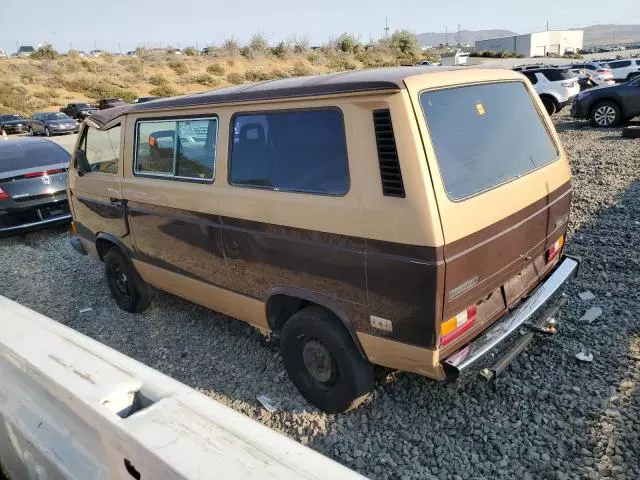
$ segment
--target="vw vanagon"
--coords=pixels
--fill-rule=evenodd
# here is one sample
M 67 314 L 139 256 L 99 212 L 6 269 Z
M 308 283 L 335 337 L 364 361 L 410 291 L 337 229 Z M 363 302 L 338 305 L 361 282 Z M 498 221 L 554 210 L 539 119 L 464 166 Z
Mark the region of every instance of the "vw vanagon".
M 557 311 L 562 285 L 577 271 L 578 261 L 563 254 L 571 197 L 570 168 L 558 137 L 534 89 L 520 73 L 502 70 L 409 67 L 365 70 L 244 85 L 100 111 L 84 122 L 69 171 L 68 192 L 74 220 L 74 249 L 103 259 L 110 291 L 121 309 L 140 313 L 151 301 L 153 286 L 246 322 L 279 340 L 287 373 L 304 397 L 324 411 L 337 412 L 356 407 L 373 387 L 375 365 L 413 372 L 438 380 L 452 379 L 479 366 L 489 351 L 508 345 L 524 327 L 531 334 L 552 329 L 549 310 Z

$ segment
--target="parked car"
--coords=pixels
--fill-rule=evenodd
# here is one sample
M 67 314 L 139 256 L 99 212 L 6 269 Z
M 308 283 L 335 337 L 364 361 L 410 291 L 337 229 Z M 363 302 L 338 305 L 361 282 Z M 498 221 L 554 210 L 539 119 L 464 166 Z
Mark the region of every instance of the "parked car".
M 621 82 L 628 81 L 640 72 L 640 59 L 623 59 L 621 60 L 616 60 L 607 62 L 612 71 L 614 80 Z
M 99 100 L 98 107 L 99 110 L 102 110 L 111 108 L 124 105 L 127 103 L 125 101 L 120 98 L 107 98 Z
M 69 190 L 77 233 L 71 244 L 79 253 L 91 253 L 104 261 L 106 282 L 118 307 L 129 312 L 142 312 L 152 301 L 151 285 L 239 319 L 279 339 L 284 367 L 302 395 L 323 411 L 338 412 L 355 408 L 374 387 L 374 364 L 418 373 L 438 380 L 453 379 L 487 361 L 494 347 L 510 348 L 500 364 L 486 370 L 497 375 L 534 335 L 517 336 L 521 328 L 552 332 L 550 319 L 567 299 L 556 300 L 563 286 L 576 272 L 579 261 L 563 256 L 571 199 L 571 170 L 550 118 L 539 110 L 535 89 L 519 74 L 506 70 L 467 69 L 436 73 L 440 70 L 413 66 L 326 74 L 322 78 L 302 77 L 217 90 L 98 112 L 83 126 L 69 171 Z
M 594 126 L 601 127 L 611 127 L 616 126 L 632 118 L 640 115 L 640 75 L 630 81 L 612 86 L 594 88 L 580 93 L 575 99 L 571 109 L 571 115 L 576 118 L 589 119 Z
M 0 236 L 63 223 L 68 223 L 71 219 L 66 190 L 67 176 L 70 154 L 60 146 L 48 140 L 26 137 L 0 141 L 0 204 Z
M 29 120 L 19 115 L 15 114 L 5 114 L 0 116 L 0 131 L 3 131 L 8 134 L 17 133 L 22 133 L 28 131 Z
M 32 46 L 26 45 L 22 45 L 24 46 L 20 46 L 14 55 L 14 56 L 23 58 L 28 57 L 35 53 L 36 49 Z
M 574 97 L 580 92 L 580 88 L 577 75 L 569 70 L 561 68 L 544 67 L 537 69 L 525 69 L 520 72 L 528 78 L 538 93 L 549 115 L 552 115 L 560 111 L 572 102 Z
M 33 116 L 29 123 L 28 129 L 31 134 L 36 135 L 43 134 L 47 136 L 69 133 L 78 133 L 79 127 L 79 123 L 74 119 L 61 112 L 36 112 Z
M 150 101 L 155 100 L 162 97 L 154 96 L 148 96 L 144 97 L 141 97 L 137 98 L 132 102 L 133 104 L 142 103 Z
M 87 103 L 68 103 L 67 106 L 60 109 L 61 112 L 64 113 L 71 118 L 79 120 L 83 120 L 98 110 Z
M 0 58 L 7 58 L 8 56 L 8 55 L 4 50 L 0 48 Z
M 587 77 L 598 86 L 605 85 L 613 85 L 615 82 L 612 71 L 608 64 L 597 62 L 585 62 L 581 63 L 577 63 L 566 66 L 571 70 L 571 72 L 576 74 L 581 81 Z

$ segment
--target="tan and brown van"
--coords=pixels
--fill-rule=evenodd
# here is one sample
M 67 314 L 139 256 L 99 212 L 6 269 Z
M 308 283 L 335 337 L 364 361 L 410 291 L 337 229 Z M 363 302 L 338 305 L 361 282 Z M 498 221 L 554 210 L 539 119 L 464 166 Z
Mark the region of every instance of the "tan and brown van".
M 577 271 L 578 261 L 562 254 L 571 200 L 570 168 L 558 137 L 532 86 L 518 73 L 501 70 L 409 67 L 368 70 L 290 79 L 239 86 L 101 111 L 84 122 L 69 172 L 69 197 L 74 219 L 74 249 L 103 259 L 110 289 L 119 307 L 130 312 L 141 312 L 152 301 L 150 285 L 244 321 L 279 340 L 286 369 L 303 396 L 320 408 L 334 413 L 355 407 L 373 387 L 373 365 L 414 372 L 439 380 L 451 379 L 472 368 L 496 376 L 537 332 L 552 332 L 562 285 Z M 480 369 L 489 351 L 511 347 L 498 364 Z

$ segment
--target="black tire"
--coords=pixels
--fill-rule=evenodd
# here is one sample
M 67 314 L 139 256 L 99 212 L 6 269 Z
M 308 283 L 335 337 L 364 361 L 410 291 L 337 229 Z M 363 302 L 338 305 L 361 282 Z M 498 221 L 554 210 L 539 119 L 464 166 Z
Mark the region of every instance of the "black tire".
M 121 309 L 131 313 L 136 313 L 141 312 L 149 306 L 152 298 L 152 291 L 150 286 L 140 278 L 131 263 L 117 247 L 113 247 L 104 255 L 105 272 L 110 290 L 115 301 Z
M 542 102 L 547 112 L 550 116 L 555 114 L 557 110 L 557 104 L 555 100 L 551 97 L 545 96 L 541 98 Z
M 45 126 L 44 131 L 45 136 L 49 137 L 51 136 L 51 132 L 49 128 L 50 127 L 46 127 Z
M 344 412 L 355 408 L 365 400 L 373 388 L 374 380 L 374 367 L 362 356 L 344 325 L 330 312 L 321 307 L 311 306 L 296 312 L 287 322 L 281 332 L 281 347 L 284 364 L 290 378 L 303 396 L 311 403 L 323 411 L 330 413 Z
M 608 101 L 604 101 L 596 104 L 592 109 L 590 115 L 590 121 L 593 126 L 606 128 L 610 127 L 614 127 L 620 124 L 622 120 L 622 114 L 619 107 L 616 103 Z
M 623 128 L 622 133 L 622 137 L 636 139 L 640 138 L 640 126 L 628 126 Z

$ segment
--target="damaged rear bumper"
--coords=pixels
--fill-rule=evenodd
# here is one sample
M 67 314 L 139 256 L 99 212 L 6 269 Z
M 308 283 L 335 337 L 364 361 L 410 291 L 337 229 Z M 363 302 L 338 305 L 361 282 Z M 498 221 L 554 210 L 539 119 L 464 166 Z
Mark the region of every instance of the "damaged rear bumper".
M 535 320 L 535 327 L 542 327 L 548 318 L 555 314 L 566 301 L 562 299 L 557 306 L 551 306 L 558 296 L 566 282 L 576 275 L 579 265 L 579 260 L 575 258 L 564 257 L 552 274 L 521 305 L 501 319 L 482 335 L 451 355 L 442 362 L 448 378 L 453 380 L 469 370 L 475 364 L 522 327 L 529 324 Z M 504 359 L 499 362 L 502 368 L 518 354 L 528 342 L 523 342 L 509 352 L 505 363 Z M 550 306 L 541 322 L 538 316 L 542 309 Z

